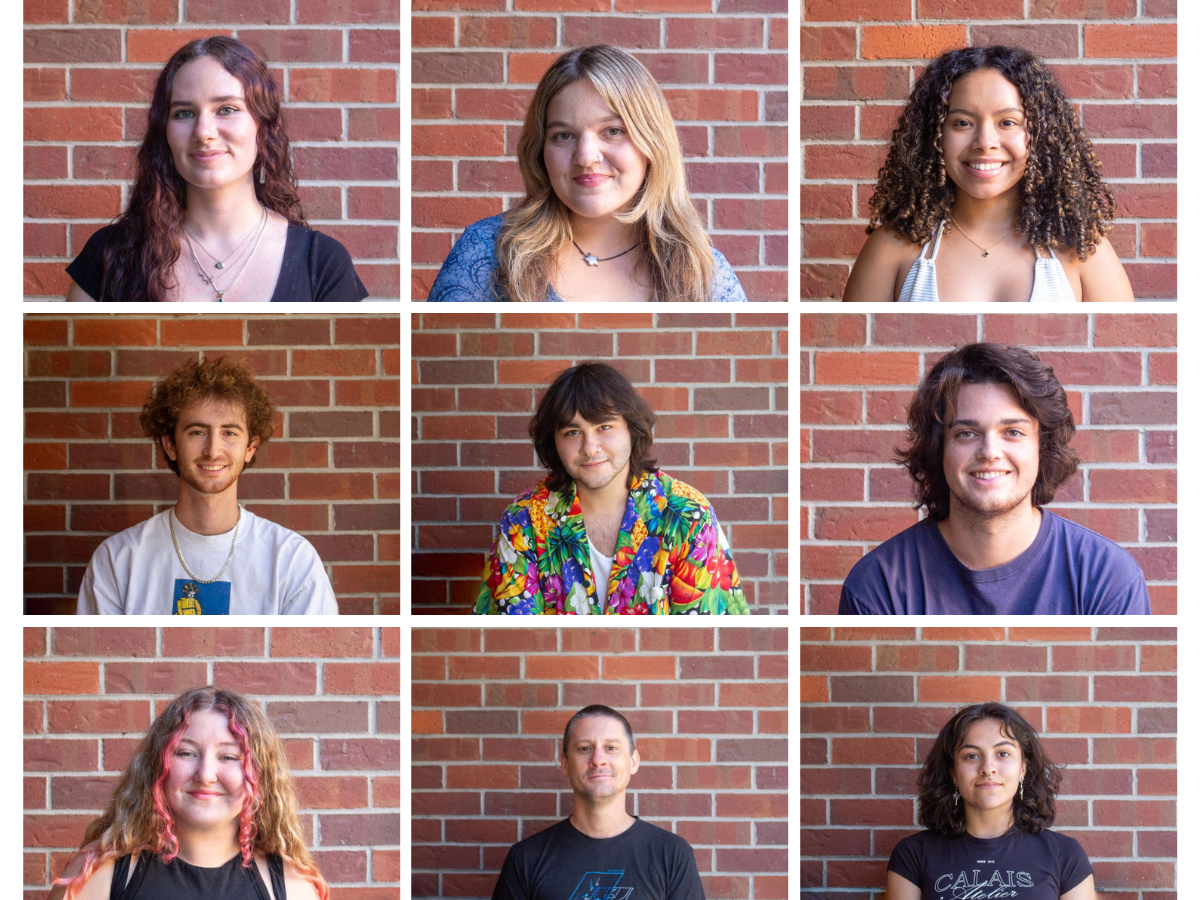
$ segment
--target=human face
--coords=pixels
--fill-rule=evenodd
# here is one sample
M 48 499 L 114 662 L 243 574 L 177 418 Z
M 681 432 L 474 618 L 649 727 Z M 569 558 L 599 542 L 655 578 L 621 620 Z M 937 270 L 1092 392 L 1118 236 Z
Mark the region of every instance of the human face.
M 562 771 L 567 778 L 577 799 L 597 803 L 624 794 L 631 776 L 638 770 L 640 760 L 637 750 L 631 750 L 630 742 L 620 721 L 605 714 L 582 718 L 572 727 L 567 744 L 567 754 L 562 761 Z
M 1039 470 L 1039 430 L 1037 420 L 1020 405 L 1011 386 L 1004 384 L 962 384 L 951 410 L 943 450 L 943 469 L 951 494 L 951 510 L 988 516 L 1000 516 L 1022 507 L 1032 508 L 1031 495 Z
M 198 188 L 213 189 L 241 183 L 252 185 L 253 169 L 258 154 L 257 143 L 258 126 L 248 108 L 243 83 L 214 58 L 206 56 L 187 62 L 177 71 L 173 83 L 167 127 L 167 139 L 177 171 L 188 184 Z
M 1021 97 L 1018 89 L 995 69 L 978 69 L 954 81 L 948 101 L 948 112 L 943 123 L 941 143 L 947 176 L 959 189 L 975 199 L 984 200 L 998 197 L 1015 187 L 1023 177 L 1028 159 L 1028 135 Z
M 584 79 L 567 86 L 552 98 L 548 106 L 543 158 L 554 194 L 575 214 L 587 218 L 608 216 L 628 206 L 642 184 L 647 170 L 647 158 L 633 143 L 621 118 L 609 107 L 589 80 Z
M 164 436 L 162 444 L 167 455 L 177 462 L 183 482 L 199 493 L 212 495 L 221 493 L 235 484 L 245 465 L 252 459 L 259 442 L 258 438 L 250 438 L 242 404 L 209 398 L 184 407 L 176 426 L 174 440 Z
M 620 476 L 626 484 L 630 464 L 631 448 L 631 436 L 624 418 L 616 414 L 597 423 L 590 422 L 577 413 L 570 422 L 555 433 L 555 447 L 564 467 L 577 484 L 591 490 L 603 489 Z
M 242 751 L 230 729 L 227 716 L 215 710 L 197 710 L 190 715 L 188 724 L 169 762 L 170 767 L 165 785 L 166 800 L 179 825 L 194 830 L 209 830 L 226 826 L 236 821 L 243 805 L 245 777 Z
M 984 719 L 975 723 L 968 729 L 963 744 L 955 753 L 953 777 L 956 788 L 967 806 L 983 811 L 1010 808 L 1027 771 L 1019 743 L 1003 731 L 1003 723 L 996 719 Z

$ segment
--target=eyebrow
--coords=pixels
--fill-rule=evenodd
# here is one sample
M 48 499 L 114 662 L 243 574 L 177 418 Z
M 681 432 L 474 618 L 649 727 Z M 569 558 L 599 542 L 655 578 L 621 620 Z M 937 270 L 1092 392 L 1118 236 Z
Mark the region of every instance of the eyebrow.
M 571 128 L 572 126 L 568 123 L 555 120 L 546 124 L 546 130 L 556 127 Z M 602 122 L 615 121 L 623 123 L 623 119 L 619 116 L 615 114 L 611 114 L 600 118 L 595 121 Z
M 1007 740 L 1003 740 L 997 743 L 992 747 L 999 747 L 1005 745 L 1016 747 L 1017 746 L 1013 741 Z M 976 745 L 964 743 L 959 749 L 960 750 L 969 748 L 979 750 L 984 749 Z
M 198 741 L 184 737 L 180 737 L 180 743 L 188 743 L 198 747 L 201 746 Z M 230 741 L 222 742 L 215 745 L 219 747 L 230 746 L 240 749 L 240 747 L 236 742 Z
M 582 424 L 590 422 L 590 424 L 599 425 L 615 421 L 617 417 L 614 415 L 607 415 L 595 421 L 575 419 L 559 428 L 559 431 L 582 427 Z
M 208 428 L 214 427 L 214 426 L 204 422 L 196 422 L 194 421 L 183 426 L 184 430 L 195 427 Z M 229 429 L 244 430 L 244 427 L 239 423 L 225 423 L 216 427 L 224 429 Z
M 949 109 L 947 115 L 955 113 L 970 115 L 976 115 L 975 111 L 959 108 Z M 1004 113 L 1014 112 L 1023 114 L 1023 110 L 1016 107 L 1008 107 L 995 112 L 996 115 Z
M 977 420 L 964 418 L 957 418 L 952 421 L 948 427 L 952 428 L 960 425 L 978 428 L 982 427 L 981 423 Z M 1027 418 L 1007 418 L 999 421 L 999 424 L 1003 426 L 1021 424 L 1032 424 L 1031 420 Z
M 211 98 L 206 102 L 213 103 L 218 103 L 230 101 L 244 101 L 243 96 L 233 95 L 226 95 L 223 96 Z M 182 106 L 189 106 L 194 105 L 194 101 L 172 101 L 169 107 Z

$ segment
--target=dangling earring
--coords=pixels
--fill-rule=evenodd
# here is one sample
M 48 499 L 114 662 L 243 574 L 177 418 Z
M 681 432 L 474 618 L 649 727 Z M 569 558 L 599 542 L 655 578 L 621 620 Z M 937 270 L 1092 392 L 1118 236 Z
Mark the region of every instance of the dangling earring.
M 265 166 L 260 169 L 258 180 L 260 184 L 265 184 Z
M 956 789 L 954 794 L 954 798 L 955 806 L 957 807 L 959 799 L 959 794 Z
M 1019 793 L 1020 798 L 1023 802 L 1023 780 L 1020 784 Z

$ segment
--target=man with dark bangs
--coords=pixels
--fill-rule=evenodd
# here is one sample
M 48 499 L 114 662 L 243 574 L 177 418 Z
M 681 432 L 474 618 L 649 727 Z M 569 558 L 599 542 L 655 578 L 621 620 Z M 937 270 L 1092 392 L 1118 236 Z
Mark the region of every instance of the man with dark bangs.
M 1025 348 L 978 342 L 948 353 L 925 375 L 908 410 L 908 447 L 899 456 L 915 482 L 918 507 L 929 511 L 926 518 L 880 545 L 856 564 L 843 584 L 839 614 L 1130 614 L 1151 614 L 1144 575 L 1130 554 L 1108 539 L 1043 508 L 1076 470 L 1079 460 L 1069 444 L 1076 430 L 1065 392 L 1051 369 Z
M 517 498 L 503 513 L 474 611 L 478 614 L 745 614 L 749 611 L 727 540 L 708 501 L 695 489 L 658 470 L 652 457 L 654 413 L 624 375 L 604 363 L 584 363 L 561 372 L 540 400 L 529 428 L 536 452 L 550 477 Z
M 77 614 L 231 615 L 312 614 L 338 615 L 337 602 L 317 552 L 304 537 L 239 507 L 236 487 L 243 470 L 253 465 L 256 453 L 272 434 L 275 409 L 270 396 L 246 368 L 222 357 L 201 362 L 189 359 L 156 382 L 143 408 L 139 424 L 163 454 L 164 462 L 179 479 L 177 503 L 147 520 L 109 537 L 95 550 L 79 589 Z

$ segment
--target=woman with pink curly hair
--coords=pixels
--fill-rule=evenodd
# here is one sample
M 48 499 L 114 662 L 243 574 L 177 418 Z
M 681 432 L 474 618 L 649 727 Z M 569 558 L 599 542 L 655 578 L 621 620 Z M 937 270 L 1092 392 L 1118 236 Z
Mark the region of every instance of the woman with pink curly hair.
M 280 740 L 261 710 L 238 693 L 209 686 L 192 689 L 173 700 L 155 721 L 122 775 L 104 814 L 89 824 L 80 850 L 52 891 L 49 900 L 210 900 L 328 900 L 329 890 L 305 847 L 299 823 L 292 779 Z

